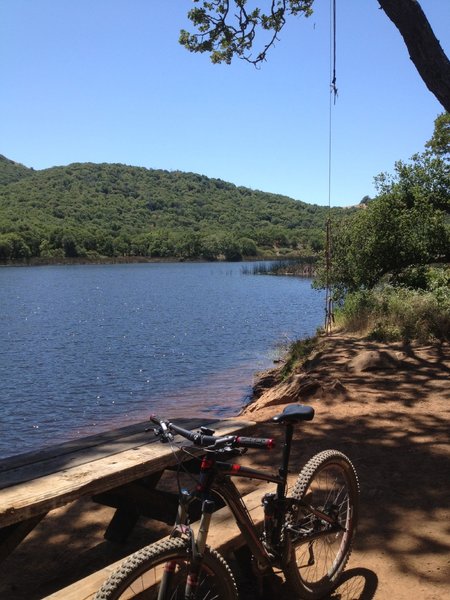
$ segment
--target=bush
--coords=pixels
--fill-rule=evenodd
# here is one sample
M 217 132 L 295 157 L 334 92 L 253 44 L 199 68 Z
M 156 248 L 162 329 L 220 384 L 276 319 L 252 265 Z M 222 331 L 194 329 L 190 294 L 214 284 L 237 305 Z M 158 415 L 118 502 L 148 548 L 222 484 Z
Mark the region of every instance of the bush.
M 429 290 L 418 290 L 402 287 L 394 287 L 389 285 L 371 290 L 366 290 L 348 294 L 343 305 L 336 313 L 336 322 L 348 331 L 365 333 L 372 339 L 383 341 L 406 340 L 416 340 L 420 342 L 435 340 L 450 340 L 450 289 L 445 271 L 440 274 L 428 272 Z
M 308 356 L 317 348 L 319 340 L 320 339 L 316 336 L 295 341 L 290 346 L 287 355 L 287 360 L 281 372 L 283 377 L 287 377 L 292 372 L 296 365 L 303 363 Z

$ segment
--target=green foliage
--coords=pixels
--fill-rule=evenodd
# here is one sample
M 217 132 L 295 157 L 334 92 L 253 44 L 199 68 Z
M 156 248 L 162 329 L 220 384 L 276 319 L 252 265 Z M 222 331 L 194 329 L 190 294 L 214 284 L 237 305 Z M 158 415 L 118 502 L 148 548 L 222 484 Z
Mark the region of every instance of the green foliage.
M 291 374 L 295 367 L 304 362 L 318 346 L 319 342 L 319 337 L 315 336 L 295 341 L 290 345 L 286 361 L 281 372 L 282 377 L 286 377 Z
M 428 282 L 428 289 L 414 289 L 403 287 L 396 287 L 388 285 L 370 290 L 362 290 L 348 294 L 342 307 L 335 314 L 337 325 L 344 327 L 346 331 L 366 333 L 369 338 L 381 341 L 410 340 L 417 340 L 421 342 L 436 340 L 450 340 L 450 269 L 437 269 L 429 268 L 426 273 L 426 278 Z
M 363 288 L 372 288 L 384 277 L 389 277 L 392 282 L 400 281 L 408 270 L 433 263 L 450 261 L 450 188 L 449 165 L 444 159 L 425 153 L 414 157 L 410 163 L 397 162 L 394 176 L 380 175 L 377 180 L 379 196 L 360 209 L 348 219 L 335 223 L 333 241 L 333 266 L 331 278 L 339 298 L 348 290 L 353 291 Z M 324 285 L 325 275 L 323 265 L 318 276 L 318 286 Z
M 15 233 L 10 233 L 8 234 L 0 234 L 0 259 L 6 260 L 23 259 L 29 258 L 32 255 L 29 247 L 24 240 L 23 237 Z
M 434 154 L 440 157 L 450 159 L 450 113 L 444 112 L 439 115 L 435 120 L 434 132 L 432 138 L 426 143 L 426 147 Z
M 336 299 L 342 304 L 335 314 L 336 323 L 349 331 L 365 332 L 373 339 L 388 341 L 401 339 L 412 340 L 450 339 L 450 269 L 444 266 L 450 261 L 450 168 L 448 152 L 448 115 L 435 121 L 435 132 L 424 153 L 413 156 L 409 163 L 396 162 L 394 175 L 381 174 L 376 179 L 379 196 L 360 205 L 359 210 L 347 219 L 338 221 L 334 226 L 332 267 L 330 277 Z M 327 274 L 322 263 L 315 286 L 324 288 Z
M 293 200 L 284 196 L 260 192 L 196 174 L 147 169 L 115 164 L 78 163 L 35 172 L 4 158 L 0 165 L 0 220 L 0 260 L 13 260 L 37 256 L 45 259 L 108 256 L 190 259 L 195 258 L 238 260 L 259 255 L 309 254 L 320 246 L 327 209 Z M 23 241 L 23 248 L 9 238 L 13 234 Z
M 271 3 L 267 10 L 256 7 L 249 7 L 247 0 L 193 0 L 195 7 L 188 12 L 188 17 L 199 33 L 191 34 L 185 30 L 181 30 L 179 42 L 191 52 L 208 52 L 213 63 L 225 63 L 230 64 L 234 56 L 238 57 L 255 64 L 265 60 L 267 52 L 277 39 L 277 35 L 284 25 L 286 14 L 297 15 L 301 14 L 307 17 L 312 14 L 312 5 L 314 0 L 296 0 L 276 1 Z M 263 36 L 262 48 L 253 56 L 251 52 L 257 29 Z
M 0 155 L 0 186 L 6 184 L 14 182 L 19 180 L 32 174 L 33 170 L 28 168 L 23 165 L 8 159 L 2 155 Z

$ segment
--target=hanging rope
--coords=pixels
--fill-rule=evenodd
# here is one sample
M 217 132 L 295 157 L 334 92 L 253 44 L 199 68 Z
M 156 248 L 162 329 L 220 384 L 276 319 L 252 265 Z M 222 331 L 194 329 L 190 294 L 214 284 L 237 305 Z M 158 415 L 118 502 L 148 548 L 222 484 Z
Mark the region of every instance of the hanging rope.
M 330 48 L 330 67 L 331 91 L 335 105 L 338 93 L 336 74 L 336 30 L 337 32 L 336 23 L 336 0 L 331 0 L 330 13 L 330 35 L 331 39 Z
M 331 280 L 332 258 L 331 212 L 331 192 L 332 170 L 332 106 L 336 103 L 338 92 L 336 74 L 336 0 L 330 0 L 330 87 L 329 110 L 329 134 L 328 157 L 328 216 L 326 226 L 326 239 L 325 256 L 326 278 L 325 317 L 324 331 L 326 335 L 330 334 L 334 323 L 333 306 L 333 297 Z

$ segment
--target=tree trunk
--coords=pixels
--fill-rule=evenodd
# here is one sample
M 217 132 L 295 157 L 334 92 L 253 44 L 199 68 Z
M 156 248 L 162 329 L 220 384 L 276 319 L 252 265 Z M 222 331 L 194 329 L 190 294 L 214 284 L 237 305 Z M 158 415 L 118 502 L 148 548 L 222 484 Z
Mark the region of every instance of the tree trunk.
M 447 112 L 450 112 L 450 62 L 443 50 L 430 25 L 418 1 L 414 0 L 378 0 L 381 7 L 400 32 L 408 49 L 409 55 L 425 84 L 443 106 Z

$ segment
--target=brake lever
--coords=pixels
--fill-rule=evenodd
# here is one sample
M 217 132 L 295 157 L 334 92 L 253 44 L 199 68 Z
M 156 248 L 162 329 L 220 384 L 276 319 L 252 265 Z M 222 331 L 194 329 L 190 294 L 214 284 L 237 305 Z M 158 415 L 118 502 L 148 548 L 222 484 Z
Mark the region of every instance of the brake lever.
M 161 427 L 163 426 L 155 428 L 151 427 L 145 429 L 145 432 L 148 432 L 153 431 L 154 435 L 160 438 L 161 443 L 168 443 L 173 441 L 174 439 L 174 435 L 169 431 L 167 427 Z
M 235 456 L 241 456 L 247 453 L 248 449 L 246 448 L 234 448 L 230 446 L 226 446 L 222 448 L 215 451 L 217 452 L 226 455 L 225 458 L 231 458 Z

